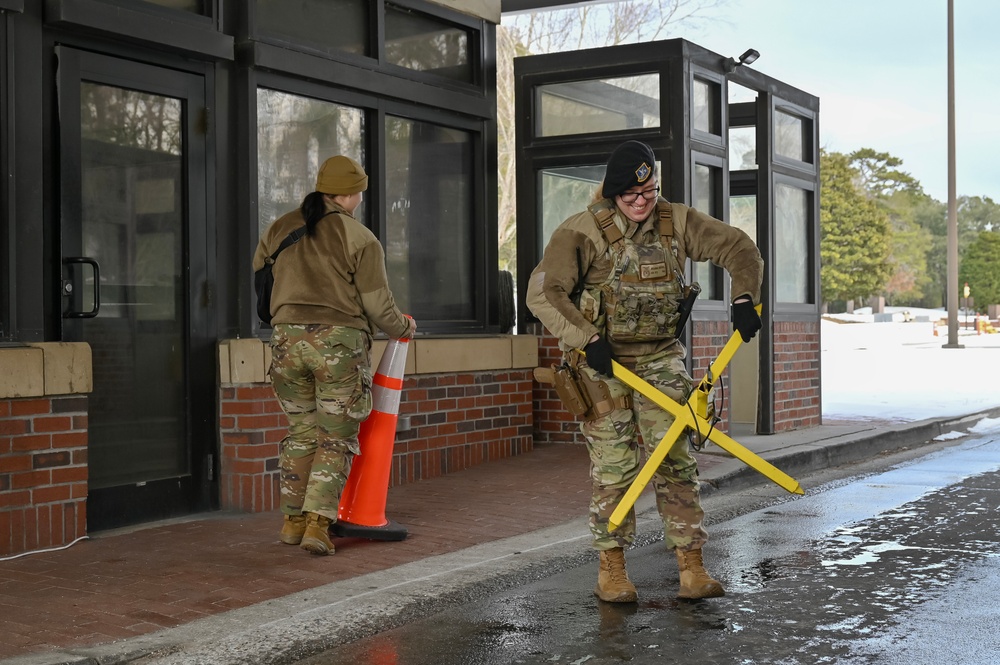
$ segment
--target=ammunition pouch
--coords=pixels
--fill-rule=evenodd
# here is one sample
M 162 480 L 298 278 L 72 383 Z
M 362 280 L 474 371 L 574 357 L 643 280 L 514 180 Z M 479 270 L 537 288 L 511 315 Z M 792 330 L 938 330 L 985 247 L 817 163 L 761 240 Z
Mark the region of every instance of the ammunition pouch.
M 606 382 L 590 378 L 579 368 L 565 362 L 560 365 L 549 368 L 536 368 L 533 372 L 535 379 L 542 383 L 548 383 L 553 385 L 560 400 L 569 412 L 587 422 L 606 416 L 616 409 L 632 409 L 632 399 L 629 393 L 616 398 L 612 397 L 610 390 Z

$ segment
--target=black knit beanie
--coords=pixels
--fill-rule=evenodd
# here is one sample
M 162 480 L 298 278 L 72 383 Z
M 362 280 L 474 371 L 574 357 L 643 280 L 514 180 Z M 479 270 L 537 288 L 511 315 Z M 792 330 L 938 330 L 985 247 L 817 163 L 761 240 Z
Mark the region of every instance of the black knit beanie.
M 602 193 L 605 198 L 613 198 L 631 188 L 646 183 L 653 177 L 655 169 L 655 157 L 653 151 L 647 144 L 633 140 L 629 140 L 618 146 L 613 152 L 608 160 Z

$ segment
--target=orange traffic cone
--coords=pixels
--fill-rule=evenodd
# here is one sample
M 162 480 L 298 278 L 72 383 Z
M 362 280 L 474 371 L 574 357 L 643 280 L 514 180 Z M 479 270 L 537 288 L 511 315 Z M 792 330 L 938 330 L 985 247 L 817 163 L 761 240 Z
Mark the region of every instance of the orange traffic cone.
M 358 437 L 360 452 L 355 458 L 340 501 L 337 522 L 330 526 L 334 535 L 392 541 L 406 539 L 407 529 L 385 517 L 385 508 L 405 364 L 408 348 L 408 339 L 389 340 L 383 353 L 373 380 L 373 407 L 369 416 L 361 425 Z

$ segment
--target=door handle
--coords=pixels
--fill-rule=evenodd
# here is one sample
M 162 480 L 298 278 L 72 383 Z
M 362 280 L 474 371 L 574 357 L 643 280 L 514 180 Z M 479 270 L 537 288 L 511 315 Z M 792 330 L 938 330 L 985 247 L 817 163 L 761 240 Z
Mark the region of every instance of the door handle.
M 64 257 L 62 261 L 63 265 L 78 264 L 87 264 L 91 266 L 94 274 L 93 307 L 90 311 L 73 311 L 72 309 L 62 314 L 64 318 L 93 318 L 97 316 L 100 308 L 100 271 L 98 262 L 95 259 L 87 257 Z M 62 281 L 61 297 L 73 297 L 74 283 L 72 279 Z

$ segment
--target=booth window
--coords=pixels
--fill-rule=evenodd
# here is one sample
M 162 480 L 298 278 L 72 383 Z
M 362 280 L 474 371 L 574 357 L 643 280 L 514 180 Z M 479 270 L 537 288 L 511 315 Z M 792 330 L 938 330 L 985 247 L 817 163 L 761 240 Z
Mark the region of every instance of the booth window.
M 788 303 L 806 304 L 810 302 L 811 287 L 810 280 L 810 192 L 798 187 L 783 183 L 775 183 L 775 290 L 777 302 Z
M 811 134 L 811 122 L 799 117 L 777 109 L 774 114 L 774 142 L 776 155 L 800 162 L 813 163 L 811 140 L 809 140 Z
M 294 10 L 290 10 L 288 0 L 256 0 L 256 33 L 257 37 L 271 36 L 282 43 L 303 47 L 329 55 L 345 53 L 372 57 L 370 34 L 370 0 L 297 0 Z
M 717 83 L 694 77 L 692 87 L 692 126 L 694 130 L 721 137 L 721 94 L 720 90 L 721 86 Z
M 474 84 L 476 69 L 470 55 L 474 41 L 475 31 L 400 7 L 387 4 L 385 12 L 385 59 L 389 63 L 417 71 L 427 72 L 459 82 Z
M 697 163 L 693 167 L 692 185 L 693 189 L 693 207 L 700 211 L 717 219 L 723 219 L 721 207 L 722 195 L 722 171 L 720 167 Z M 704 262 L 692 262 L 692 279 L 700 284 L 702 291 L 701 297 L 708 300 L 721 300 L 725 297 L 722 290 L 723 285 L 722 270 L 711 261 Z
M 642 74 L 617 78 L 607 78 L 540 85 L 536 89 L 536 103 L 539 111 L 535 130 L 538 136 L 557 136 L 660 127 L 660 90 L 658 74 Z
M 590 166 L 579 166 L 545 169 L 540 172 L 541 237 L 537 246 L 542 249 L 547 246 L 552 234 L 561 223 L 572 215 L 581 212 L 586 204 L 593 199 L 604 177 L 606 168 L 604 164 Z
M 278 217 L 299 207 L 305 196 L 313 191 L 318 168 L 326 158 L 339 154 L 349 155 L 368 169 L 364 153 L 364 112 L 360 109 L 260 87 L 257 92 L 258 198 L 258 226 L 260 235 Z M 364 219 L 364 202 L 355 215 L 360 220 Z
M 472 133 L 431 123 L 393 116 L 385 116 L 385 160 L 386 260 L 390 286 L 399 307 L 418 320 L 470 321 L 475 318 L 476 271 L 483 267 L 477 264 L 473 185 L 475 140 Z

